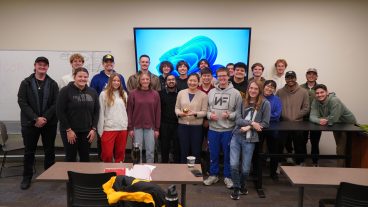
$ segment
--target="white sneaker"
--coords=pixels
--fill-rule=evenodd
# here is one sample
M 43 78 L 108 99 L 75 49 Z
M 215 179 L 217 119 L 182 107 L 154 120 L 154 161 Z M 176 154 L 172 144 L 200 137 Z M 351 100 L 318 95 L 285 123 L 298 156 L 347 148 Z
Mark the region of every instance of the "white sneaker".
M 205 180 L 203 181 L 204 185 L 208 186 L 214 184 L 218 182 L 219 180 L 217 176 L 210 176 Z
M 230 189 L 233 187 L 233 183 L 231 179 L 229 178 L 224 178 L 224 182 L 227 188 Z
M 294 160 L 291 158 L 287 158 L 286 161 L 287 159 L 287 163 L 292 164 L 294 164 Z

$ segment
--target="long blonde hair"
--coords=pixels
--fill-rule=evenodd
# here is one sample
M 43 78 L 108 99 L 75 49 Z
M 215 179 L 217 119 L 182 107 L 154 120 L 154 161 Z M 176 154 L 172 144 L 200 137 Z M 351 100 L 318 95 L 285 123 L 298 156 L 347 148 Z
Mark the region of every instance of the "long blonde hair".
M 115 73 L 111 74 L 106 87 L 104 90 L 106 91 L 106 102 L 108 106 L 112 106 L 114 103 L 114 94 L 113 94 L 115 90 L 112 85 L 113 79 L 116 77 L 118 77 L 121 83 L 121 81 L 120 76 L 118 73 Z M 126 107 L 127 103 L 126 97 L 124 91 L 122 87 L 122 84 L 120 84 L 119 88 L 117 89 L 119 93 L 119 96 L 122 98 L 125 105 Z
M 259 93 L 257 97 L 256 96 L 255 109 L 258 110 L 259 110 L 263 101 L 264 97 L 263 94 L 262 90 L 263 92 L 262 82 L 253 80 L 248 83 L 248 84 L 245 96 L 243 99 L 243 103 L 246 108 L 248 105 L 249 107 L 251 98 L 249 94 L 249 89 L 251 84 L 254 83 L 256 84 L 259 90 Z

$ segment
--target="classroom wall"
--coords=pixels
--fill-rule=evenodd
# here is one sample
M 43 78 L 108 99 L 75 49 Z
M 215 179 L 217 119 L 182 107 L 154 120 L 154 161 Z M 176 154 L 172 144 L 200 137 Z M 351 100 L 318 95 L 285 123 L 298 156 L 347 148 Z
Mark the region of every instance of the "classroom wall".
M 330 91 L 334 91 L 353 112 L 360 123 L 368 123 L 367 111 L 365 106 L 368 100 L 365 81 L 368 73 L 365 62 L 368 58 L 367 50 L 368 46 L 368 29 L 367 25 L 368 15 L 368 1 L 312 1 L 308 0 L 292 1 L 273 1 L 269 0 L 257 1 L 222 1 L 218 0 L 210 1 L 201 0 L 177 1 L 144 1 L 140 0 L 128 1 L 111 0 L 97 1 L 28 1 L 24 0 L 8 1 L 0 0 L 0 26 L 1 30 L 0 49 L 31 50 L 111 50 L 115 57 L 117 70 L 127 77 L 135 72 L 134 46 L 133 27 L 252 27 L 252 34 L 250 64 L 257 62 L 263 63 L 266 68 L 265 73 L 269 76 L 273 70 L 274 61 L 279 58 L 285 58 L 289 64 L 288 69 L 296 71 L 299 83 L 305 82 L 305 72 L 308 67 L 316 67 L 319 71 L 319 82 L 324 83 L 329 87 Z M 334 151 L 333 140 L 330 134 L 326 134 L 330 139 L 323 140 L 322 148 L 324 152 Z

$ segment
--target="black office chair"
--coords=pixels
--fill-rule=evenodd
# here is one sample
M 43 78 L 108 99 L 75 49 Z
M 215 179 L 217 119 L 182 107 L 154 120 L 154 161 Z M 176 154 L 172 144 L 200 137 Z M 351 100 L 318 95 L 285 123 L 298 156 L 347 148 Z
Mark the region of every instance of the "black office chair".
M 336 199 L 322 199 L 318 202 L 320 207 L 324 207 L 328 205 L 333 205 L 336 207 L 368 207 L 368 186 L 364 186 L 350 183 L 342 182 L 341 182 L 339 186 L 337 194 Z
M 2 176 L 3 170 L 4 168 L 19 167 L 24 166 L 22 165 L 7 165 L 7 154 L 10 152 L 22 149 L 24 149 L 24 145 L 22 140 L 14 139 L 9 139 L 6 126 L 3 122 L 0 121 L 0 126 L 1 144 L 1 148 L 3 152 L 3 157 L 0 169 L 0 178 L 4 176 Z M 3 177 L 21 176 L 21 174 L 18 174 L 14 175 L 9 175 Z
M 89 174 L 79 173 L 71 171 L 68 171 L 69 180 L 67 184 L 67 201 L 69 207 L 109 207 L 109 206 L 106 194 L 103 191 L 102 185 L 108 181 L 112 176 L 116 176 L 115 172 L 104 173 L 98 174 Z

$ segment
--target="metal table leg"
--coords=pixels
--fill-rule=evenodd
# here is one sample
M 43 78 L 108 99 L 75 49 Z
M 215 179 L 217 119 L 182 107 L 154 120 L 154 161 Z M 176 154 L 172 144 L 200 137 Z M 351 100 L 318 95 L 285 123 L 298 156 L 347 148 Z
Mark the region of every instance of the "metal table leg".
M 303 207 L 303 203 L 304 191 L 304 187 L 299 187 L 299 194 L 298 207 Z
M 185 207 L 186 205 L 186 184 L 181 184 L 181 203 L 182 207 Z

